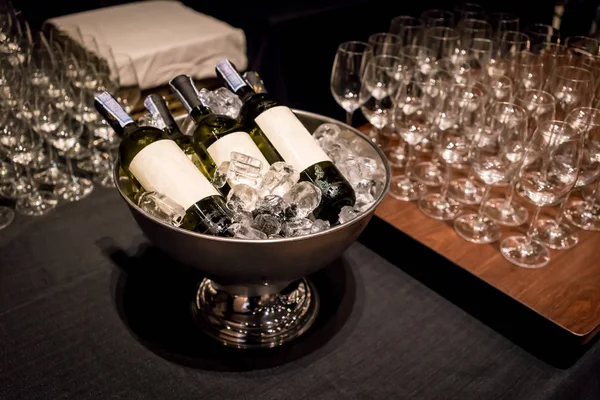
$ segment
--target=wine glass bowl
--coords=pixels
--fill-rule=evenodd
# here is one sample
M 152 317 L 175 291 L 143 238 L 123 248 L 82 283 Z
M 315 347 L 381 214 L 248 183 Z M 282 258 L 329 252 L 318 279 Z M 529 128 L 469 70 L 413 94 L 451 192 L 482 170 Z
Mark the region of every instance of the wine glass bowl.
M 129 208 L 136 222 L 151 242 L 178 262 L 199 271 L 208 278 L 201 283 L 195 307 L 196 319 L 207 333 L 223 343 L 236 347 L 273 347 L 293 339 L 303 333 L 314 321 L 318 308 L 318 297 L 311 284 L 304 277 L 326 266 L 336 259 L 351 245 L 366 226 L 390 185 L 391 173 L 383 152 L 357 130 L 327 117 L 296 110 L 295 113 L 311 132 L 322 123 L 338 124 L 349 137 L 362 141 L 370 157 L 374 157 L 385 166 L 386 180 L 384 189 L 374 204 L 356 219 L 322 232 L 305 236 L 272 240 L 249 240 L 211 236 L 177 228 L 162 222 L 143 212 L 130 197 L 130 182 L 120 169 L 118 161 L 113 169 L 118 191 Z M 260 304 L 269 305 L 271 300 L 287 306 L 289 294 L 296 295 L 301 308 L 292 305 L 283 322 L 269 315 L 270 307 L 262 310 L 254 308 L 253 301 L 260 299 Z M 245 311 L 233 306 L 245 299 L 249 309 Z M 249 328 L 240 329 L 239 321 L 244 321 Z M 209 303 L 214 300 L 214 307 Z
M 330 88 L 333 96 L 336 101 L 346 112 L 346 124 L 351 125 L 353 112 L 360 107 L 359 93 L 360 95 L 362 73 L 369 60 L 373 57 L 373 51 L 372 46 L 367 43 L 355 41 L 345 42 L 339 45 L 336 53 L 331 73 Z

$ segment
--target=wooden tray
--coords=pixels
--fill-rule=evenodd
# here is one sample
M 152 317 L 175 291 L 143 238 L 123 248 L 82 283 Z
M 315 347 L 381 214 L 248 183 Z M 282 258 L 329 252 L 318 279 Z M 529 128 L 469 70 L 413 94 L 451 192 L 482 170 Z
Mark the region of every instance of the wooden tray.
M 546 267 L 535 269 L 520 268 L 506 261 L 499 252 L 499 242 L 485 245 L 471 243 L 462 239 L 454 232 L 451 221 L 440 221 L 428 218 L 420 212 L 415 202 L 406 202 L 395 200 L 389 195 L 378 208 L 375 215 L 442 256 L 576 337 L 580 343 L 586 343 L 600 331 L 600 232 L 579 231 L 579 244 L 573 248 L 565 251 L 551 251 L 551 261 Z M 515 234 L 524 234 L 528 224 L 519 227 L 503 229 L 503 238 Z M 541 217 L 551 217 L 554 210 L 543 209 Z M 469 210 L 476 211 L 473 206 Z M 363 131 L 369 128 L 361 127 Z

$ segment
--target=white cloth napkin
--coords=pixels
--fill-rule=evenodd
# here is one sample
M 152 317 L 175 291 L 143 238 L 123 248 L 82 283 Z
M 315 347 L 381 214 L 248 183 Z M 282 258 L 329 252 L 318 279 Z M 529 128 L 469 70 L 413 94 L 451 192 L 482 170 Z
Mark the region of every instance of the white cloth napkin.
M 226 57 L 243 70 L 247 65 L 245 36 L 243 31 L 214 18 L 197 12 L 176 1 L 142 1 L 53 18 L 47 21 L 68 32 L 76 25 L 83 35 L 95 36 L 96 41 L 109 45 L 114 53 L 122 85 L 127 86 L 135 83 L 135 77 L 125 66 L 128 55 L 132 61 L 141 90 L 166 84 L 173 77 L 179 74 L 187 74 L 197 79 L 202 79 L 216 76 L 214 68 L 218 61 Z

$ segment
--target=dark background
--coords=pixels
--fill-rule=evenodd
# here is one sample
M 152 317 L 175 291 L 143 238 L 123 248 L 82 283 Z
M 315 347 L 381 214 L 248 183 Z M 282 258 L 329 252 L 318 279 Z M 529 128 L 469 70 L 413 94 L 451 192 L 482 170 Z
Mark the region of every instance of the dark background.
M 267 90 L 284 104 L 342 119 L 344 114 L 329 92 L 329 79 L 334 56 L 339 43 L 349 40 L 366 40 L 370 34 L 388 30 L 390 20 L 397 15 L 417 15 L 425 9 L 436 8 L 452 9 L 461 2 L 424 0 L 399 2 L 364 0 L 313 0 L 280 2 L 274 7 L 272 2 L 258 1 L 219 1 L 183 0 L 184 4 L 198 11 L 215 17 L 245 31 L 247 39 L 248 68 L 259 72 L 264 79 Z M 76 3 L 29 0 L 17 1 L 14 6 L 23 11 L 33 27 L 39 27 L 47 18 L 124 3 L 117 0 L 91 0 Z M 555 0 L 506 0 L 498 7 L 498 2 L 485 1 L 479 2 L 489 11 L 502 11 L 511 12 L 520 16 L 522 26 L 537 22 L 551 24 L 555 4 Z M 575 34 L 587 34 L 593 18 L 598 1 L 578 0 L 568 2 L 563 19 L 562 33 L 564 37 Z M 355 113 L 355 124 L 361 121 L 360 113 Z

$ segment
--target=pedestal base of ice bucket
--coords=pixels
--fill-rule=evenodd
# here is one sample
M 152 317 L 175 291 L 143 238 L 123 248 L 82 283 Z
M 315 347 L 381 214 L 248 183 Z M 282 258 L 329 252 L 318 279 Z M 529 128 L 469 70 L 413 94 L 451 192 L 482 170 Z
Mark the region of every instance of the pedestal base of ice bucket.
M 314 286 L 305 278 L 280 287 L 270 285 L 260 286 L 222 286 L 206 278 L 200 283 L 193 309 L 194 318 L 203 331 L 225 345 L 240 348 L 269 348 L 279 346 L 296 338 L 308 330 L 316 318 L 319 307 L 319 298 Z

